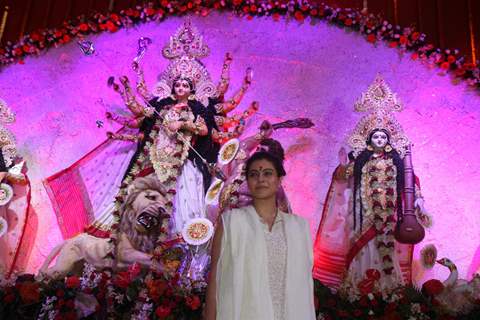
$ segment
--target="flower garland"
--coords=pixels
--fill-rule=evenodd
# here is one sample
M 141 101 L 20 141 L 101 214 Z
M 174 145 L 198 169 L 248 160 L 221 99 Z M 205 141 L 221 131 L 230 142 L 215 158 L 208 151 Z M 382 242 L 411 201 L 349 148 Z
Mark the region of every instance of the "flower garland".
M 348 8 L 334 8 L 324 4 L 311 3 L 307 1 L 283 0 L 186 0 L 162 0 L 157 3 L 148 3 L 115 13 L 94 13 L 88 16 L 83 15 L 63 23 L 62 27 L 50 29 L 41 29 L 25 35 L 15 43 L 8 42 L 0 51 L 0 67 L 15 62 L 23 64 L 26 56 L 39 54 L 42 50 L 68 43 L 75 39 L 82 39 L 88 35 L 107 31 L 113 33 L 122 28 L 127 28 L 142 23 L 153 21 L 161 22 L 169 16 L 179 16 L 191 13 L 202 16 L 207 16 L 212 10 L 223 11 L 231 11 L 236 15 L 250 20 L 254 17 L 269 16 L 275 21 L 279 21 L 281 16 L 303 23 L 307 18 L 326 21 L 337 26 L 357 31 L 364 35 L 367 41 L 373 44 L 383 40 L 388 43 L 389 47 L 398 49 L 402 52 L 411 51 L 411 59 L 422 61 L 429 65 L 433 65 L 441 68 L 443 74 L 450 71 L 456 79 L 464 80 L 470 85 L 480 90 L 480 66 L 466 61 L 465 57 L 460 55 L 459 50 L 443 49 L 437 48 L 426 42 L 426 35 L 421 33 L 410 27 L 394 26 L 379 15 L 368 14 L 367 12 Z
M 412 286 L 401 286 L 386 295 L 379 294 L 372 291 L 368 293 L 363 294 L 353 301 L 344 298 L 319 282 L 314 280 L 314 299 L 318 320 L 351 319 L 363 320 L 378 319 L 384 320 L 389 319 L 395 320 L 406 319 L 438 319 L 443 320 L 466 319 L 475 319 L 480 316 L 480 303 L 470 311 L 455 315 L 451 314 L 449 310 L 439 304 L 434 295 L 439 293 L 443 288 L 442 284 L 439 280 L 433 279 L 425 283 L 421 291 L 417 288 Z M 370 274 L 371 281 L 376 281 L 379 274 Z
M 114 273 L 110 276 L 103 272 L 97 271 L 93 266 L 86 264 L 81 277 L 69 276 L 64 279 L 45 282 L 37 282 L 33 276 L 27 274 L 7 279 L 0 277 L 0 319 L 53 319 L 104 319 L 107 302 L 116 305 L 112 315 L 114 319 L 185 319 L 194 320 L 202 318 L 202 307 L 205 297 L 205 287 L 203 283 L 191 282 L 187 284 L 178 285 L 179 278 L 149 277 L 147 270 L 134 265 L 126 271 Z M 318 281 L 314 280 L 314 300 L 318 319 L 330 320 L 337 319 L 438 319 L 444 320 L 463 319 L 478 319 L 480 315 L 480 301 L 470 312 L 453 316 L 434 297 L 445 289 L 441 281 L 432 278 L 423 285 L 422 290 L 409 286 L 400 287 L 384 297 L 371 292 L 365 294 L 354 301 L 346 300 Z M 108 280 L 112 283 L 113 292 L 110 298 L 106 296 Z M 371 278 L 379 276 L 372 273 Z
M 0 319 L 30 319 L 73 320 L 88 317 L 88 319 L 104 319 L 108 304 L 114 305 L 114 309 L 110 315 L 114 319 L 201 319 L 201 306 L 204 301 L 204 285 L 200 286 L 195 283 L 179 286 L 177 278 L 166 278 L 158 275 L 155 279 L 148 276 L 149 271 L 141 268 L 136 263 L 126 271 L 114 273 L 110 276 L 103 272 L 96 270 L 94 266 L 85 264 L 82 277 L 68 276 L 64 279 L 45 282 L 36 281 L 32 275 L 22 275 L 15 279 L 13 283 L 3 283 L 0 287 Z M 112 290 L 111 294 L 107 295 L 107 290 Z M 107 287 L 110 281 L 111 288 Z
M 385 277 L 392 276 L 393 269 L 392 256 L 394 249 L 394 241 L 393 232 L 395 225 L 395 204 L 397 196 L 396 191 L 396 169 L 391 158 L 386 159 L 381 156 L 370 160 L 367 165 L 363 167 L 362 190 L 367 190 L 361 194 L 366 215 L 373 216 L 373 224 L 377 232 L 381 233 L 376 238 L 376 243 L 383 266 L 382 270 Z

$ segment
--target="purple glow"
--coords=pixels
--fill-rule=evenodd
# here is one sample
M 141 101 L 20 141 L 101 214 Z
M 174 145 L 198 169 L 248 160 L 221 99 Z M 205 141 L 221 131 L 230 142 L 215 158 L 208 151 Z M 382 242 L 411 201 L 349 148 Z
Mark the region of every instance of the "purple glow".
M 434 227 L 428 231 L 425 239 L 416 249 L 415 260 L 424 244 L 435 243 L 440 257 L 448 257 L 457 264 L 461 277 L 465 277 L 469 269 L 475 268 L 471 261 L 480 244 L 480 176 L 477 166 L 480 161 L 480 97 L 462 85 L 453 85 L 449 77 L 439 75 L 437 69 L 431 70 L 395 50 L 380 45 L 374 47 L 358 35 L 321 23 L 312 26 L 308 22 L 300 25 L 294 22 L 274 22 L 270 19 L 241 20 L 227 15 L 214 14 L 206 18 L 192 17 L 192 21 L 202 33 L 212 52 L 204 61 L 215 80 L 219 78 L 225 51 L 233 53 L 231 92 L 239 87 L 246 68 L 251 66 L 255 73 L 253 83 L 240 108 L 245 108 L 252 99 L 260 102 L 260 112 L 251 120 L 248 135 L 266 118 L 273 122 L 300 117 L 310 117 L 317 125 L 312 129 L 278 130 L 274 135 L 285 147 L 287 156 L 285 188 L 296 212 L 311 220 L 312 235 L 316 231 L 331 175 L 338 162 L 336 154 L 361 115 L 353 113 L 353 103 L 380 72 L 405 104 L 405 110 L 398 117 L 410 139 L 414 142 L 413 155 L 415 173 L 419 176 L 427 207 L 434 219 Z M 57 222 L 41 182 L 46 177 L 68 166 L 105 139 L 105 132 L 117 129 L 103 117 L 106 111 L 122 109 L 121 98 L 105 85 L 109 76 L 127 75 L 135 80 L 131 63 L 137 52 L 137 39 L 142 35 L 153 40 L 142 61 L 148 83 L 152 89 L 156 77 L 168 64 L 161 54 L 162 47 L 181 23 L 182 19 L 172 18 L 160 24 L 151 23 L 132 29 L 88 38 L 95 44 L 96 53 L 89 56 L 83 55 L 75 42 L 50 51 L 39 57 L 26 59 L 25 65 L 11 65 L 0 74 L 0 95 L 17 114 L 17 122 L 9 128 L 16 134 L 20 153 L 27 159 L 33 186 L 33 203 L 36 217 L 31 220 L 29 239 L 34 243 L 26 267 L 27 272 L 36 270 L 52 247 L 62 241 Z M 447 270 L 439 265 L 427 273 L 416 263 L 416 280 L 434 277 L 446 278 Z M 96 120 L 104 121 L 103 129 L 97 127 Z

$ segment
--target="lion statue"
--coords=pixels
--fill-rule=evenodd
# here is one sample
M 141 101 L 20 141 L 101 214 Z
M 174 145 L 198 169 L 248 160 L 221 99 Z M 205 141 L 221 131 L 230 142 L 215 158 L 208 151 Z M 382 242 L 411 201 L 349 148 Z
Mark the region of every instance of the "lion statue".
M 172 232 L 174 224 L 173 219 L 165 209 L 165 189 L 153 173 L 147 176 L 135 179 L 128 188 L 126 200 L 120 209 L 121 218 L 117 242 L 115 268 L 125 268 L 136 262 L 147 267 L 152 267 L 152 255 L 158 240 L 162 241 L 168 241 L 176 235 Z M 66 241 L 54 248 L 45 261 L 39 271 L 39 278 L 62 278 L 69 273 L 76 273 L 86 262 L 97 268 L 113 267 L 109 259 L 104 259 L 113 247 L 109 238 L 99 238 L 86 233 L 82 233 Z M 57 255 L 57 260 L 53 266 L 48 266 Z

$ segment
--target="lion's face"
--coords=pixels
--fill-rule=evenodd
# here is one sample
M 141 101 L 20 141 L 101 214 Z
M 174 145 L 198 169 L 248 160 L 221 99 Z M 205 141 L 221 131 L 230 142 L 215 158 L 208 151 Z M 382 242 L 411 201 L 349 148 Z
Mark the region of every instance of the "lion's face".
M 148 176 L 137 178 L 129 185 L 128 195 L 119 211 L 121 217 L 120 230 L 125 233 L 133 247 L 138 250 L 151 253 L 154 249 L 158 240 L 162 237 L 168 237 L 174 224 L 171 218 L 169 208 L 166 204 L 168 197 L 166 197 L 167 193 L 164 186 L 160 182 L 154 172 Z
M 135 214 L 134 221 L 134 227 L 136 231 L 143 234 L 160 227 L 163 219 L 169 219 L 170 215 L 165 211 L 165 198 L 159 191 L 148 189 L 140 192 L 132 203 L 132 209 Z

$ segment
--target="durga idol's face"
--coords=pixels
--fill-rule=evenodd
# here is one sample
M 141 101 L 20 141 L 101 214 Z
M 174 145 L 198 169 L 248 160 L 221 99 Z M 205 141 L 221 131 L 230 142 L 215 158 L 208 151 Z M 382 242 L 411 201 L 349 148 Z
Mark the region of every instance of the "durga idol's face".
M 191 92 L 191 88 L 189 83 L 187 80 L 181 79 L 177 81 L 176 81 L 174 85 L 174 92 L 176 97 L 178 98 L 182 98 L 187 97 L 189 96 Z
M 371 145 L 376 149 L 382 149 L 387 145 L 388 141 L 388 137 L 386 133 L 382 131 L 377 131 L 373 133 L 371 137 Z

